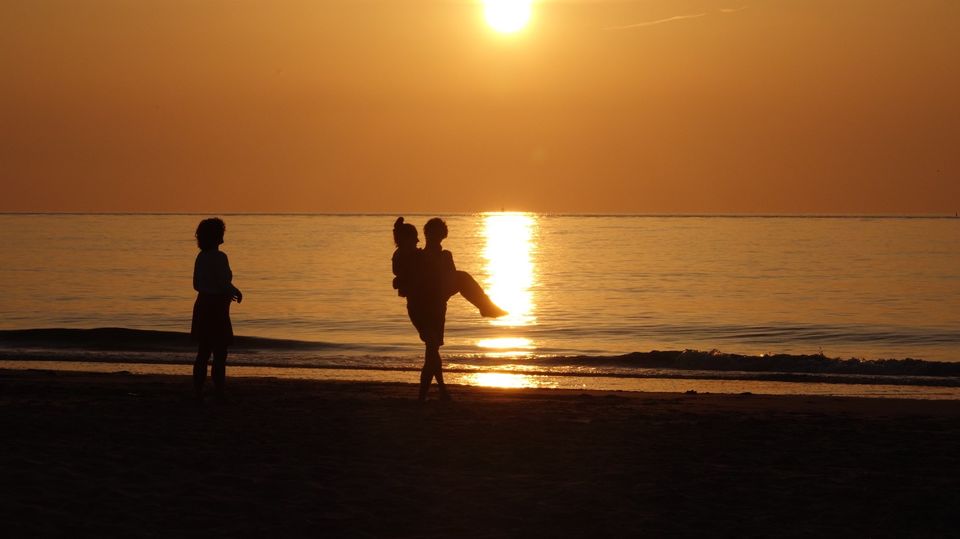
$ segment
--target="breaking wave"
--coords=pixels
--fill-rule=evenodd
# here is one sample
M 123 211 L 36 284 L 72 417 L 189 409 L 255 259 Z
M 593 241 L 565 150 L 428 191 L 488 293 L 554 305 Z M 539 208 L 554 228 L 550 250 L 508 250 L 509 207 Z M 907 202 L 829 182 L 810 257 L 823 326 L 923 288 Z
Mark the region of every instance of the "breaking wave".
M 822 354 L 804 355 L 787 354 L 749 355 L 694 350 L 654 351 L 618 355 L 553 355 L 514 357 L 491 357 L 480 354 L 446 355 L 449 369 L 454 372 L 495 371 L 563 376 L 730 379 L 911 385 L 960 386 L 960 363 L 933 361 L 912 358 L 871 360 L 831 358 Z M 190 364 L 196 346 L 188 333 L 120 328 L 72 329 L 52 329 L 0 330 L 0 360 L 89 361 L 108 363 Z M 237 365 L 325 369 L 418 370 L 421 356 L 400 352 L 388 346 L 367 346 L 358 354 L 357 345 L 324 342 L 237 336 L 231 346 L 231 363 Z

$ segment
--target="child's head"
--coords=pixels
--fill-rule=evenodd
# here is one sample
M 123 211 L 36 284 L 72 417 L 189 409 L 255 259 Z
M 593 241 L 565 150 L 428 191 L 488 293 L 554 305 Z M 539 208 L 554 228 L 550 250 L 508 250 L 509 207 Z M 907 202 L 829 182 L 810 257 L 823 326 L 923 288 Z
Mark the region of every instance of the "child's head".
M 202 250 L 214 249 L 223 243 L 223 239 L 225 231 L 225 223 L 219 218 L 209 218 L 201 221 L 197 227 L 195 235 L 198 247 Z
M 398 248 L 405 248 L 416 247 L 416 244 L 419 242 L 417 230 L 415 226 L 404 222 L 404 217 L 398 217 L 394 225 L 393 234 L 395 243 Z
M 444 220 L 438 217 L 436 217 L 429 220 L 424 226 L 424 233 L 427 240 L 439 242 L 446 238 L 448 234 L 447 226 Z

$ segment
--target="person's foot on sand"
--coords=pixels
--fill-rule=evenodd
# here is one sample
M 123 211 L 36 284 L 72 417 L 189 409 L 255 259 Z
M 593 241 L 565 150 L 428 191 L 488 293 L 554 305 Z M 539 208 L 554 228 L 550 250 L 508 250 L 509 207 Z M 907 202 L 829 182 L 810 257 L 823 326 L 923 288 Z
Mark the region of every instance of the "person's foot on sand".
M 440 393 L 440 400 L 446 402 L 450 402 L 453 400 L 452 399 L 449 392 L 445 390 Z

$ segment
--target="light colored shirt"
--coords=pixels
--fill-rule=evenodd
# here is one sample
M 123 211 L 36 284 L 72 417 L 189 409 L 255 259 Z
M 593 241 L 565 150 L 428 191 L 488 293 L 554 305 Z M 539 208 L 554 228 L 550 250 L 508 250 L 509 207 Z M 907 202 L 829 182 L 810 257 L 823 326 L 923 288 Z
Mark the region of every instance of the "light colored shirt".
M 232 284 L 232 274 L 227 255 L 222 251 L 210 249 L 212 250 L 201 250 L 196 257 L 193 276 L 193 286 L 196 291 L 203 294 L 225 294 L 232 295 L 236 294 L 236 289 Z

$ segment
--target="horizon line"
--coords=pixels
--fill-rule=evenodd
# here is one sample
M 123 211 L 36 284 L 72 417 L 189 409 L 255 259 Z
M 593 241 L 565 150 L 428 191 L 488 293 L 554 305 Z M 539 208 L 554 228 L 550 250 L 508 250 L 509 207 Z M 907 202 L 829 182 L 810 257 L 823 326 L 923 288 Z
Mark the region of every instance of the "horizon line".
M 905 218 L 927 219 L 957 218 L 960 214 L 938 213 L 843 213 L 819 212 L 787 212 L 783 213 L 767 212 L 748 213 L 744 212 L 641 212 L 634 213 L 622 212 L 543 212 L 519 210 L 437 212 L 416 211 L 412 212 L 365 211 L 345 211 L 341 212 L 321 211 L 316 212 L 238 211 L 215 212 L 177 211 L 8 211 L 0 210 L 0 216 L 32 215 L 37 216 L 98 216 L 207 216 L 211 215 L 242 216 L 396 216 L 404 215 L 417 216 L 466 216 L 490 214 L 534 214 L 547 217 L 681 217 L 685 218 L 708 217 L 737 218 Z

